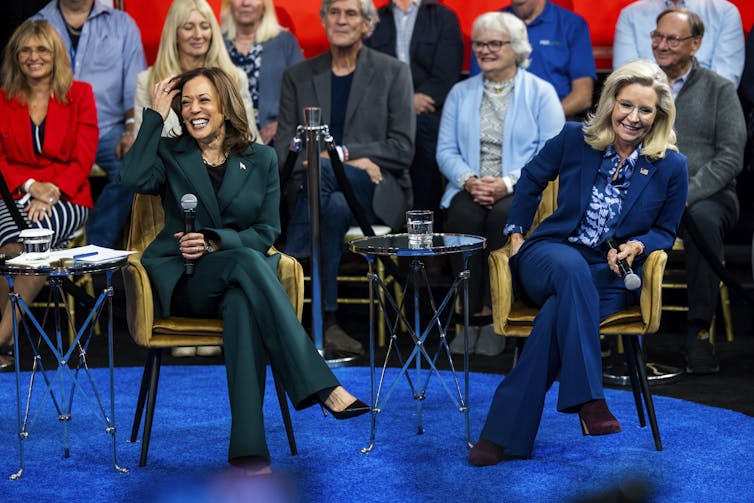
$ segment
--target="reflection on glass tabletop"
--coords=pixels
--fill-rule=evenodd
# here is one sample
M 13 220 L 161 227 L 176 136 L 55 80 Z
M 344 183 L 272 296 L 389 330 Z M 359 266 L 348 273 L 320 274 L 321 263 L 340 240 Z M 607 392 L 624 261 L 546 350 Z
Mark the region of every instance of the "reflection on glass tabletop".
M 430 256 L 478 251 L 486 248 L 486 239 L 480 236 L 467 234 L 437 233 L 433 234 L 431 246 L 416 246 L 409 242 L 409 234 L 389 234 L 381 236 L 371 236 L 354 240 L 349 243 L 350 250 L 356 253 L 367 255 L 421 256 Z

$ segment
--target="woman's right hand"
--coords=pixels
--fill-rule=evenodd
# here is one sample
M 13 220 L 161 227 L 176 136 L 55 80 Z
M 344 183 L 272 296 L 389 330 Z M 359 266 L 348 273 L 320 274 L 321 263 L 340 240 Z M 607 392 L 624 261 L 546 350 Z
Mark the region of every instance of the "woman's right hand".
M 52 205 L 59 201 L 61 194 L 60 189 L 54 184 L 50 182 L 35 182 L 29 187 L 29 194 L 36 200 Z
M 518 252 L 520 248 L 523 244 L 525 240 L 524 236 L 521 233 L 515 232 L 510 234 L 509 238 L 510 242 L 510 257 L 512 257 Z
M 169 114 L 174 97 L 179 93 L 179 89 L 173 87 L 172 83 L 176 77 L 169 77 L 159 82 L 154 86 L 151 99 L 151 108 L 160 114 L 165 122 Z

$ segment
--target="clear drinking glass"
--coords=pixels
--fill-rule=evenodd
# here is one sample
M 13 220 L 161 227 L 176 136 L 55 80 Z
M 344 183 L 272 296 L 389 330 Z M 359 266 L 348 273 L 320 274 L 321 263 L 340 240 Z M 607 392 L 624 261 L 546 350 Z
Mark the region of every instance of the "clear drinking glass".
M 434 213 L 430 210 L 411 210 L 406 212 L 406 216 L 408 233 L 409 248 L 428 248 L 432 246 L 433 224 Z

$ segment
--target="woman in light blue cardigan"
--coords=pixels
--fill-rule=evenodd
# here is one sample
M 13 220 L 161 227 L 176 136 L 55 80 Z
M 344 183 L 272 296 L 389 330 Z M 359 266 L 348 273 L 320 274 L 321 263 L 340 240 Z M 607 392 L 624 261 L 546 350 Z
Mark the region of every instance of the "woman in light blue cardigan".
M 455 85 L 446 99 L 441 120 L 436 157 L 441 171 L 448 181 L 440 206 L 445 209 L 444 231 L 481 235 L 488 239 L 488 251 L 504 245 L 503 230 L 521 168 L 536 155 L 548 139 L 556 135 L 564 127 L 565 117 L 554 88 L 547 82 L 527 72 L 531 50 L 524 23 L 510 13 L 492 12 L 481 15 L 475 20 L 472 31 L 472 48 L 482 73 Z M 469 334 L 469 351 L 490 356 L 500 353 L 504 348 L 504 339 L 494 334 L 491 324 L 491 305 L 486 254 L 478 254 L 470 259 L 469 300 L 473 323 L 478 327 Z M 451 352 L 463 353 L 463 337 L 457 337 L 451 344 Z M 459 259 L 452 264 L 456 273 L 461 270 L 462 265 Z

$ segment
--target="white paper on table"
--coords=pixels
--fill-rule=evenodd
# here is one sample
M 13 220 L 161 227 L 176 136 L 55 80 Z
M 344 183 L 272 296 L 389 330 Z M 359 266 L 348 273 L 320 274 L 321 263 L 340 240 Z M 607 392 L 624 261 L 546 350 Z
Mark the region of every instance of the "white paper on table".
M 8 260 L 4 263 L 11 265 L 17 265 L 43 267 L 47 267 L 53 262 L 63 259 L 73 259 L 79 262 L 90 263 L 103 263 L 115 261 L 128 255 L 135 251 L 118 250 L 92 245 L 51 251 L 49 257 L 38 260 L 31 260 L 27 258 L 25 252 L 17 257 Z

